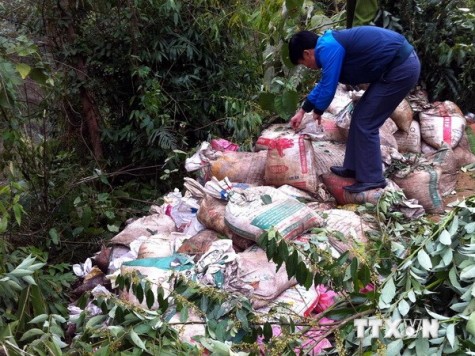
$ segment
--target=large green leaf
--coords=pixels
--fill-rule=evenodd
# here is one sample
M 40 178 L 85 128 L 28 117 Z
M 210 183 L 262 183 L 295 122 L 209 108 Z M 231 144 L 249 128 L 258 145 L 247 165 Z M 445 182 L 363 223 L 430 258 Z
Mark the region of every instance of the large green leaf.
M 39 68 L 33 68 L 29 74 L 30 74 L 29 77 L 39 84 L 41 84 L 43 85 L 47 83 L 49 78 L 45 73 L 43 69 Z M 52 83 L 51 80 L 49 81 L 50 85 Z
M 295 114 L 296 109 L 298 104 L 298 95 L 296 91 L 290 90 L 284 90 L 281 95 L 276 96 L 274 99 L 274 104 L 275 110 L 278 115 L 284 119 L 288 119 Z
M 281 50 L 281 59 L 285 66 L 289 67 L 290 68 L 294 67 L 294 65 L 291 61 L 289 55 L 289 49 L 287 44 L 283 44 Z
M 261 92 L 259 95 L 259 104 L 263 110 L 272 111 L 274 111 L 274 102 L 276 95 L 272 93 L 268 92 Z
M 286 0 L 285 3 L 287 10 L 290 12 L 296 11 L 302 8 L 303 4 L 303 0 Z

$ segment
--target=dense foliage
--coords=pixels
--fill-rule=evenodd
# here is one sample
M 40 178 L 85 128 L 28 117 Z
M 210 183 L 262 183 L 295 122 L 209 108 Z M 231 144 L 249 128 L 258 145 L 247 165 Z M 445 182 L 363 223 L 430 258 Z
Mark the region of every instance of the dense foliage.
M 401 2 L 383 1 L 382 7 L 388 11 L 386 16 L 388 25 L 390 19 L 396 18 L 401 30 L 410 38 L 415 45 L 418 54 L 422 62 L 422 68 L 421 79 L 432 100 L 451 100 L 459 104 L 464 112 L 475 112 L 474 99 L 474 79 L 475 67 L 474 56 L 475 52 L 474 45 L 475 16 L 473 12 L 475 4 L 471 1 L 451 0 L 433 1 L 406 0 Z
M 270 311 L 266 320 L 258 315 L 246 298 L 201 285 L 178 275 L 172 278 L 175 284 L 171 294 L 161 286 L 155 287 L 135 273 L 118 277 L 115 282 L 118 288 L 128 290 L 147 307 L 158 305 L 156 309 L 148 310 L 119 298 L 106 290 L 85 294 L 76 304 L 76 309 L 68 321 L 59 314 L 38 310 L 39 315 L 28 323 L 35 327 L 24 333 L 18 345 L 25 343 L 26 352 L 49 352 L 60 355 L 86 351 L 104 355 L 119 352 L 162 354 L 198 355 L 204 347 L 217 355 L 256 355 L 262 352 L 271 355 L 293 355 L 301 346 L 303 352 L 308 352 L 317 343 L 327 337 L 332 341 L 332 348 L 324 350 L 328 354 L 376 354 L 394 355 L 467 353 L 475 347 L 475 320 L 473 288 L 475 262 L 473 251 L 475 201 L 473 197 L 457 204 L 438 224 L 425 219 L 410 220 L 395 208 L 403 196 L 396 193 L 387 193 L 376 206 L 366 205 L 360 207 L 357 212 L 375 228 L 367 232 L 371 240 L 364 245 L 353 241 L 347 253 L 335 259 L 326 246 L 330 237 L 350 241 L 338 231 L 315 229 L 309 242 L 292 242 L 284 240 L 273 230 L 264 233 L 258 242 L 278 265 L 285 263 L 287 273 L 304 286 L 322 283 L 330 286 L 338 293 L 335 303 L 321 313 L 308 317 L 294 314 L 280 315 L 278 306 Z M 382 335 L 372 336 L 370 327 L 366 329 L 363 337 L 358 336 L 354 320 L 366 317 L 382 320 L 409 320 L 434 319 L 438 321 L 437 335 L 424 336 L 417 327 L 414 334 L 403 324 L 388 337 L 384 336 L 388 329 L 381 328 Z M 41 266 L 28 256 L 22 263 L 6 275 L 0 283 L 18 283 L 20 276 L 30 276 Z M 180 340 L 179 328 L 201 324 L 207 336 L 197 338 L 194 346 Z M 325 317 L 330 319 L 318 335 L 313 334 L 313 344 L 304 346 L 301 339 Z M 66 324 L 76 335 L 71 344 L 66 343 L 68 336 L 60 326 Z M 14 339 L 7 339 L 6 350 L 19 349 Z M 280 334 L 275 334 L 272 324 L 277 323 L 282 327 Z M 277 322 L 272 322 L 272 315 L 278 316 Z M 38 307 L 38 301 L 34 300 L 32 306 Z M 24 280 L 32 284 L 32 277 Z M 16 325 L 10 325 L 10 330 L 15 330 Z

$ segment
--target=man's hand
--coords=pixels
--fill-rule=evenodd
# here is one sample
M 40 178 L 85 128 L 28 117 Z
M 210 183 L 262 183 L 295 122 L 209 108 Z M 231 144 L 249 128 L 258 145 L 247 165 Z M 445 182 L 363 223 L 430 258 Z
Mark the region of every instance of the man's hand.
M 290 123 L 292 128 L 297 131 L 300 126 L 301 123 L 305 112 L 303 109 L 299 109 L 293 117 L 291 118 Z
M 320 127 L 321 123 L 321 115 L 314 112 L 313 113 L 313 118 L 316 122 L 317 120 L 317 122 Z
M 295 115 L 291 118 L 290 123 L 292 128 L 296 131 L 298 131 L 302 122 L 305 112 L 303 109 L 299 109 Z M 321 115 L 318 114 L 314 112 L 312 112 L 313 116 L 313 119 L 318 122 L 319 127 L 321 124 Z

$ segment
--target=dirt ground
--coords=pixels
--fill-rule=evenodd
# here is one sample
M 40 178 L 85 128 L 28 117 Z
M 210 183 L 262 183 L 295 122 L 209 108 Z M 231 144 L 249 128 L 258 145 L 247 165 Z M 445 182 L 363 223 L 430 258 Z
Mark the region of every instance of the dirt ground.
M 465 172 L 459 171 L 457 179 L 457 183 L 454 194 L 450 194 L 443 198 L 445 205 L 458 200 L 463 200 L 471 196 L 475 195 L 475 172 Z
M 445 205 L 458 200 L 463 200 L 475 194 L 475 172 L 464 172 L 459 170 L 457 180 L 457 184 L 455 190 L 455 194 L 451 194 L 443 198 Z M 466 132 L 468 136 L 473 152 L 475 153 L 475 122 L 469 123 Z

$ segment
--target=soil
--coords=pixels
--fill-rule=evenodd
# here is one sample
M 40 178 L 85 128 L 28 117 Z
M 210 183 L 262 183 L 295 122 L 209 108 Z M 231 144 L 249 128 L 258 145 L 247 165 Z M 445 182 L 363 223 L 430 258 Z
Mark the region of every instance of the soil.
M 456 187 L 454 193 L 447 196 L 443 198 L 445 205 L 458 201 L 456 200 L 461 201 L 471 196 L 475 195 L 475 172 L 464 172 L 459 170 Z M 466 132 L 469 140 L 472 152 L 475 152 L 475 122 L 469 122 L 468 127 Z
M 446 208 L 445 211 L 450 211 L 451 207 L 448 204 L 460 202 L 470 197 L 475 195 L 475 171 L 467 172 L 459 171 L 458 174 L 456 187 L 452 193 L 444 197 L 443 198 L 444 204 Z M 429 220 L 438 223 L 445 215 L 428 215 Z
M 457 179 L 457 184 L 454 193 L 446 196 L 443 200 L 446 205 L 450 203 L 454 202 L 458 200 L 461 201 L 471 196 L 475 195 L 475 171 L 467 172 L 459 171 Z

